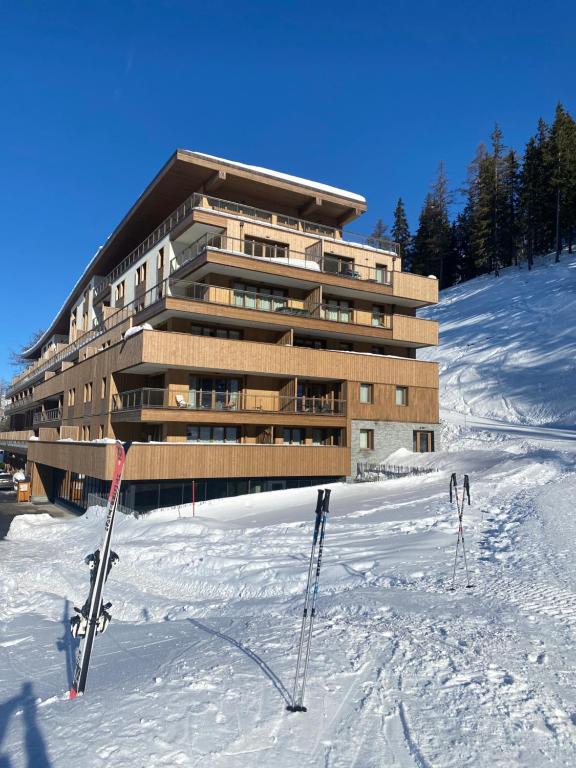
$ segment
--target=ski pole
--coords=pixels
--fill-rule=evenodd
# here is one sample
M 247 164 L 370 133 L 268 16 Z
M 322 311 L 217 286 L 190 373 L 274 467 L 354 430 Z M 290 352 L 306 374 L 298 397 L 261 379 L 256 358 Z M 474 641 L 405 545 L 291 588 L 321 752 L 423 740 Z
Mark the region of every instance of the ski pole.
M 305 595 L 304 606 L 301 627 L 296 669 L 292 699 L 292 704 L 286 708 L 291 711 L 299 711 L 296 704 L 297 688 L 298 684 L 305 630 L 308 614 L 308 609 L 310 594 L 310 587 L 313 570 L 314 556 L 321 522 L 324 492 L 323 490 L 318 490 L 317 503 L 315 513 L 315 521 L 308 573 Z
M 306 685 L 308 667 L 312 635 L 316 608 L 316 604 L 318 593 L 320 572 L 322 560 L 325 531 L 326 524 L 329 511 L 329 502 L 331 491 L 326 488 L 322 509 L 322 519 L 320 531 L 318 556 L 312 598 L 308 636 L 303 672 L 299 706 L 301 711 L 307 711 L 303 704 Z
M 460 526 L 463 552 L 467 581 L 466 589 L 472 588 L 473 585 L 470 583 L 470 579 L 467 561 L 465 546 L 463 524 L 463 515 L 466 498 L 468 499 L 468 505 L 470 505 L 469 475 L 465 474 L 464 479 L 462 497 L 460 511 Z

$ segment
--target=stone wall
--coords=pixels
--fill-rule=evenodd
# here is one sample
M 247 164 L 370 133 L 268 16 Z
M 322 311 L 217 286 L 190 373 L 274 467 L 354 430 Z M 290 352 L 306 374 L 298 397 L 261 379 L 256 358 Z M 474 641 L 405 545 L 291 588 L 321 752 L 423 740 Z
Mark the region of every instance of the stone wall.
M 413 430 L 428 430 L 434 432 L 434 450 L 440 450 L 440 425 L 415 422 L 393 422 L 362 420 L 351 420 L 351 474 L 352 480 L 355 476 L 358 462 L 377 464 L 385 461 L 390 454 L 401 448 L 413 451 Z M 374 450 L 361 450 L 360 445 L 360 430 L 374 430 Z

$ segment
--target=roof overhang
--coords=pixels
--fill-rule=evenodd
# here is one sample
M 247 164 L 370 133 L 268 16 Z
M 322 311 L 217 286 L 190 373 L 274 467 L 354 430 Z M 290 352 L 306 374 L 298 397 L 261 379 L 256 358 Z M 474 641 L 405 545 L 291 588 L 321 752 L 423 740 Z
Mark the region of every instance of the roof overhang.
M 95 275 L 105 276 L 126 256 L 135 248 L 190 195 L 196 191 L 331 226 L 341 227 L 367 210 L 366 200 L 360 195 L 309 180 L 192 151 L 179 149 L 170 158 L 140 196 L 89 263 L 50 326 L 34 345 L 23 351 L 23 357 L 34 358 L 49 338 L 55 334 L 68 332 L 70 312 L 75 299 Z

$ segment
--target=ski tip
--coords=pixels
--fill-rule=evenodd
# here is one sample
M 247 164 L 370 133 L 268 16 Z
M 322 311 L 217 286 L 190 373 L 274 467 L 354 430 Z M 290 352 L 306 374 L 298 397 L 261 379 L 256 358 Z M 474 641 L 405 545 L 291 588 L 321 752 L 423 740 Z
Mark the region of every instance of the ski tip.
M 71 687 L 69 694 L 69 700 L 71 700 L 75 699 L 78 694 L 77 693 L 76 689 L 73 687 Z

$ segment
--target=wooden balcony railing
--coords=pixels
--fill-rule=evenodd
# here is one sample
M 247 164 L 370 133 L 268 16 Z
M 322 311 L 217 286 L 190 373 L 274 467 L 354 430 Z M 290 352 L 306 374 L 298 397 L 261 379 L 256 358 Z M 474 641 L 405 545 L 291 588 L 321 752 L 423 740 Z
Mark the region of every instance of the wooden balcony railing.
M 55 409 L 50 409 L 40 412 L 34 414 L 33 423 L 34 425 L 47 423 L 52 422 L 60 421 L 63 415 L 62 408 L 53 408 Z

